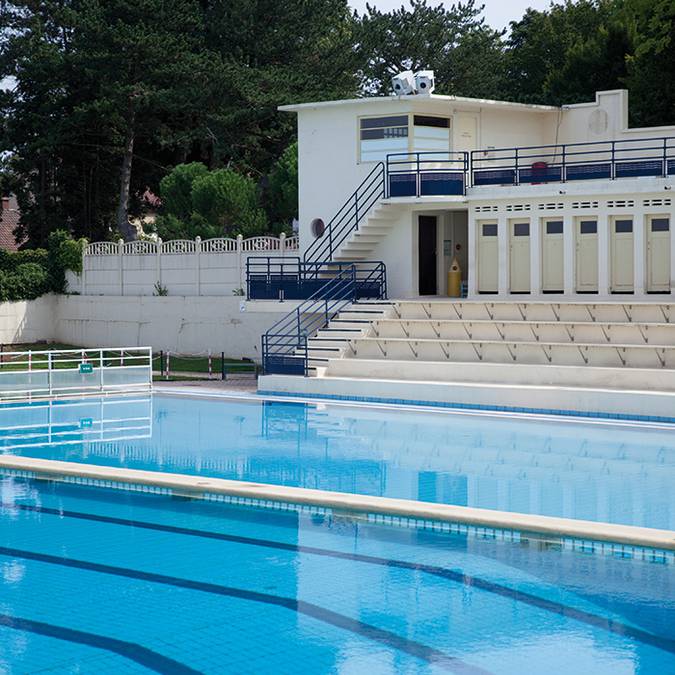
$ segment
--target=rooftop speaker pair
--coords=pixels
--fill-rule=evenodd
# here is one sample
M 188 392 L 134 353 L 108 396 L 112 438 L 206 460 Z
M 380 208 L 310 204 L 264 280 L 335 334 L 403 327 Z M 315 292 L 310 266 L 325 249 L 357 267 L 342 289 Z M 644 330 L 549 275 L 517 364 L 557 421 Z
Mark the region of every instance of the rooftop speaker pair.
M 431 94 L 435 87 L 434 71 L 429 70 L 425 70 L 414 73 L 409 70 L 398 73 L 392 79 L 392 87 L 395 95 L 399 96 L 403 95 L 426 94 Z

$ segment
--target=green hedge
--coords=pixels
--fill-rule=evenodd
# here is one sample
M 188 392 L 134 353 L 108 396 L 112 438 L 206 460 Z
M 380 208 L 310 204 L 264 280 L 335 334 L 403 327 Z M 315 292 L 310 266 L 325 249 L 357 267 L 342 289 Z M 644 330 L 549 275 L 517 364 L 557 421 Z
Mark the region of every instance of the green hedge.
M 81 257 L 85 240 L 73 240 L 66 231 L 58 230 L 49 235 L 47 250 L 39 249 L 10 252 L 0 249 L 0 302 L 9 301 L 17 301 L 34 299 L 48 292 L 64 293 L 66 289 L 65 271 L 69 269 L 81 273 Z

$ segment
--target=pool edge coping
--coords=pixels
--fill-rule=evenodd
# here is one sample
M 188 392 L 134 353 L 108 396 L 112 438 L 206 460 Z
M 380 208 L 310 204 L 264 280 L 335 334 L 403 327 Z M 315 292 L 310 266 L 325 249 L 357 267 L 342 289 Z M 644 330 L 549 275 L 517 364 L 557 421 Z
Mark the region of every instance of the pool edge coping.
M 148 486 L 167 490 L 176 495 L 197 498 L 215 494 L 243 499 L 264 500 L 359 514 L 373 514 L 394 517 L 427 520 L 512 531 L 556 538 L 569 538 L 675 551 L 675 531 L 654 529 L 635 526 L 493 510 L 479 508 L 321 490 L 188 475 L 84 464 L 57 460 L 47 460 L 3 454 L 0 458 L 0 469 L 32 473 L 38 478 L 60 480 L 76 478 L 100 481 L 104 488 L 106 482 Z

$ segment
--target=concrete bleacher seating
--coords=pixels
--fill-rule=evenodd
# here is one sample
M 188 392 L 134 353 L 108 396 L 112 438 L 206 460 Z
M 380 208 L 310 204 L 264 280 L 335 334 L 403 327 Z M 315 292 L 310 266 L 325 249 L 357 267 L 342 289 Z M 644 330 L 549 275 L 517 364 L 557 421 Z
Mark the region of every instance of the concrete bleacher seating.
M 437 299 L 358 303 L 341 312 L 332 322 L 309 340 L 310 379 L 317 382 L 294 386 L 297 392 L 363 397 L 374 397 L 399 400 L 462 401 L 460 392 L 469 390 L 474 398 L 496 407 L 517 400 L 520 407 L 537 407 L 538 402 L 546 409 L 559 400 L 561 409 L 576 409 L 574 391 L 585 391 L 585 409 L 603 407 L 593 392 L 616 392 L 627 395 L 633 392 L 668 393 L 671 416 L 675 418 L 675 305 L 656 302 L 568 302 L 456 301 Z M 293 385 L 271 378 L 267 384 L 293 392 Z M 669 406 L 661 402 L 658 415 L 662 416 Z M 491 395 L 476 394 L 480 386 Z M 569 390 L 564 396 L 556 388 Z

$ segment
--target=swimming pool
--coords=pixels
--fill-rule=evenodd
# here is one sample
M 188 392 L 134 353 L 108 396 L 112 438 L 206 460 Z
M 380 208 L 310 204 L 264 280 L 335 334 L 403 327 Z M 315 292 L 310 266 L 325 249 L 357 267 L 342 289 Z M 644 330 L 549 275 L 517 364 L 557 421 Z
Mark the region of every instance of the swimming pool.
M 623 423 L 552 420 L 336 404 L 314 405 L 288 402 L 215 399 L 157 395 L 153 397 L 102 399 L 22 405 L 0 406 L 0 451 L 50 459 L 191 474 L 453 504 L 675 530 L 675 427 Z
M 260 509 L 169 497 L 4 477 L 0 481 L 2 516 L 0 520 L 0 667 L 4 672 L 321 673 L 551 673 L 675 673 L 675 575 L 672 565 L 562 550 L 536 541 L 512 542 L 374 524 L 329 513 Z

